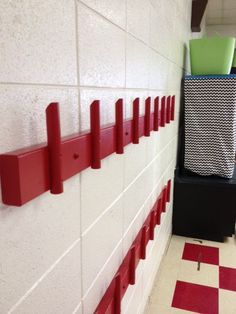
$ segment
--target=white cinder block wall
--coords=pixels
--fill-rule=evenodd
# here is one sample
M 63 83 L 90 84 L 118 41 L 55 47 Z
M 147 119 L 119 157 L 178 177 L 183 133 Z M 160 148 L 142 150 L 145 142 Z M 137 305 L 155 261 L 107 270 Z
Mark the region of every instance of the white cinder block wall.
M 206 30 L 208 36 L 231 36 L 236 38 L 236 22 L 235 24 L 229 25 L 207 25 Z
M 46 140 L 45 117 L 45 108 L 52 101 L 60 101 L 62 135 L 90 129 L 89 106 L 93 99 L 101 99 L 102 125 L 114 122 L 114 102 L 121 97 L 126 100 L 126 119 L 132 115 L 131 105 L 134 98 L 140 97 L 142 101 L 148 96 L 176 94 L 176 118 L 179 111 L 180 85 L 182 75 L 188 70 L 186 60 L 186 43 L 191 36 L 190 29 L 191 0 L 46 0 L 0 0 L 0 114 L 1 118 L 0 141 L 0 153 L 39 143 Z M 35 314 L 53 314 L 92 313 L 99 302 L 146 217 L 163 185 L 173 176 L 176 160 L 177 132 L 178 122 L 176 121 L 148 138 L 142 138 L 139 145 L 126 146 L 124 155 L 113 155 L 103 160 L 101 170 L 88 169 L 66 181 L 64 193 L 56 196 L 47 192 L 19 208 L 0 204 L 0 313 Z M 160 227 L 156 229 L 155 241 L 149 244 L 147 260 L 139 262 L 137 284 L 129 288 L 122 302 L 122 313 L 142 313 L 156 272 L 171 233 L 171 202 Z

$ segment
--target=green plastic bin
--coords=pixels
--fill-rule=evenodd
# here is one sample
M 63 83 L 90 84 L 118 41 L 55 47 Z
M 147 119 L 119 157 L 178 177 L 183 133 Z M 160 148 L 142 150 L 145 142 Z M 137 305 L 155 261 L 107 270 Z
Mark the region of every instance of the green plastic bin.
M 194 39 L 190 41 L 190 53 L 191 71 L 192 75 L 200 75 L 223 74 L 229 74 L 232 66 L 234 54 L 235 42 L 235 38 L 231 37 L 209 37 L 211 38 Z
M 236 67 L 236 49 L 234 52 L 234 55 L 232 67 Z

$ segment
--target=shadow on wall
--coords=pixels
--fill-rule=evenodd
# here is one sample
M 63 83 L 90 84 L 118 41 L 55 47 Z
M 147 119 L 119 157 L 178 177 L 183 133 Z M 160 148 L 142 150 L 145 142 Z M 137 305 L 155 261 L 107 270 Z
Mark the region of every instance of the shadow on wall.
M 185 70 L 183 70 L 187 68 L 187 55 L 189 52 L 186 44 L 184 44 L 184 48 L 183 61 L 184 66 L 182 70 L 181 88 L 180 91 L 180 98 L 179 117 L 179 125 L 177 153 L 177 168 L 179 168 L 181 172 L 181 170 L 184 163 L 184 78 L 186 74 Z
M 188 55 L 189 51 L 187 46 L 185 42 L 184 44 L 183 51 L 183 64 L 182 62 L 183 66 L 183 75 L 185 75 L 185 73 L 184 69 L 188 69 Z

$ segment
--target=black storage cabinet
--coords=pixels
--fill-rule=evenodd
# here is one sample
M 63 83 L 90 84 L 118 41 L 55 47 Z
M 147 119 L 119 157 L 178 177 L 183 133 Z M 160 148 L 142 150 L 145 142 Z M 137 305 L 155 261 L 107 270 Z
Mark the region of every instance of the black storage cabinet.
M 180 174 L 180 170 L 176 170 L 175 176 L 174 195 L 173 220 L 173 233 L 177 235 L 223 242 L 224 237 L 233 235 L 235 231 L 236 209 L 236 171 L 234 171 L 234 175 L 232 179 L 225 179 L 214 177 L 205 177 L 195 176 L 188 173 L 184 173 Z

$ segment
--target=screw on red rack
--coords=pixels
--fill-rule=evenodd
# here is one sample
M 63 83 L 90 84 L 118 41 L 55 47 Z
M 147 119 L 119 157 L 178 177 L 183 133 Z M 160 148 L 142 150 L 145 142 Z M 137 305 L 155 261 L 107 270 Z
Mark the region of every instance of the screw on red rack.
M 148 97 L 145 101 L 145 118 L 144 131 L 144 135 L 145 137 L 149 137 L 150 136 L 150 132 L 151 124 L 150 126 L 151 112 L 151 97 Z
M 165 126 L 166 120 L 166 108 L 165 110 L 166 104 L 166 98 L 164 95 L 161 99 L 161 115 L 160 126 L 163 127 Z
M 167 97 L 166 106 L 166 123 L 169 124 L 171 119 L 171 96 L 169 96 Z
M 123 127 L 123 99 L 118 99 L 116 103 L 116 125 L 115 123 L 116 131 L 116 153 L 119 154 L 123 154 L 124 152 L 124 143 L 123 138 L 124 134 Z
M 133 144 L 138 144 L 139 142 L 139 102 L 140 104 L 139 98 L 136 98 L 133 102 L 133 140 Z
M 99 100 L 94 100 L 90 107 L 90 118 L 91 138 L 91 167 L 94 169 L 100 169 L 101 167 L 101 140 L 100 119 L 100 104 Z
M 159 96 L 157 96 L 154 100 L 154 124 L 153 129 L 154 131 L 158 131 L 159 127 Z
M 134 285 L 135 283 L 135 278 L 136 262 L 136 247 L 137 246 L 133 245 L 130 250 L 130 263 L 129 267 L 130 275 L 130 282 L 129 280 L 130 285 Z
M 49 158 L 50 183 L 50 192 L 53 194 L 59 194 L 63 192 L 62 168 L 62 162 L 61 139 L 60 119 L 59 110 L 59 103 L 50 103 L 46 110 L 47 139 Z
M 171 98 L 171 120 L 174 121 L 175 117 L 175 96 L 174 94 Z

